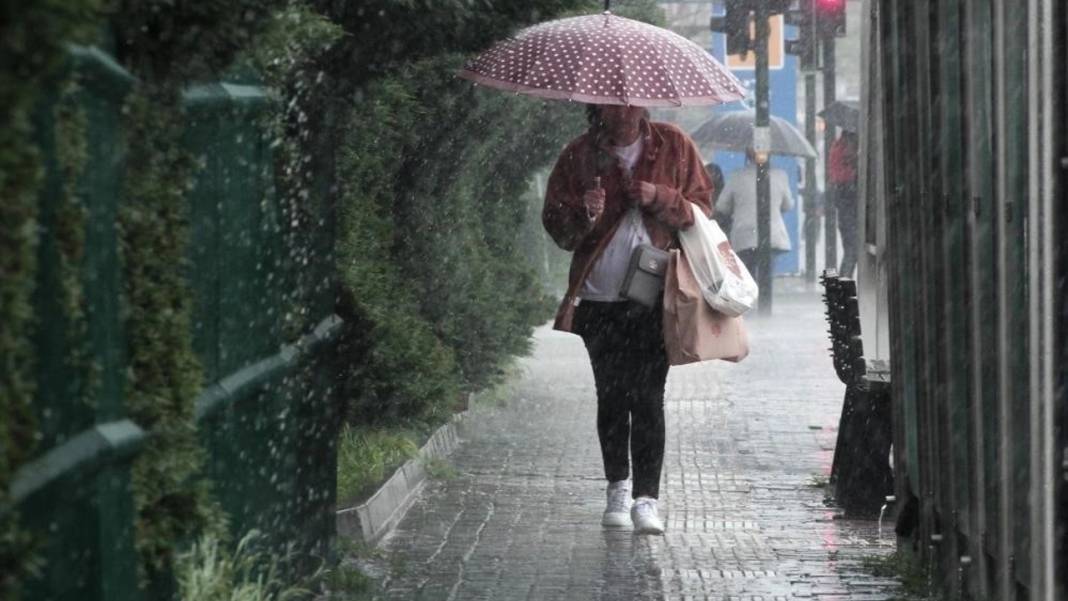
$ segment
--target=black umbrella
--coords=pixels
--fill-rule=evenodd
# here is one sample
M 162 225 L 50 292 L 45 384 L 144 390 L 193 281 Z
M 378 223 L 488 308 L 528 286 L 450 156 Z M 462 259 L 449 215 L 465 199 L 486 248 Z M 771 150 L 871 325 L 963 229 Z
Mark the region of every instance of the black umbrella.
M 691 137 L 698 144 L 734 151 L 742 152 L 753 146 L 753 133 L 755 122 L 755 110 L 739 110 L 717 114 L 698 128 Z M 803 134 L 787 121 L 771 115 L 769 122 L 769 146 L 767 150 L 770 154 L 789 155 L 814 158 L 818 154 L 805 138 Z
M 859 103 L 854 100 L 843 100 L 839 101 L 835 101 L 818 114 L 828 125 L 840 127 L 846 131 L 855 132 L 859 132 Z

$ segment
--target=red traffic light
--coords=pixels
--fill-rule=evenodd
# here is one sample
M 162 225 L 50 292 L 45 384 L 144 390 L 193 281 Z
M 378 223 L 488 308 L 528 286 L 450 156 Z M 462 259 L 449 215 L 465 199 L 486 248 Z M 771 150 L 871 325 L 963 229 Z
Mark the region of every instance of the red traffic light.
M 833 35 L 839 37 L 844 36 L 846 31 L 846 0 L 814 0 L 820 30 L 826 35 Z

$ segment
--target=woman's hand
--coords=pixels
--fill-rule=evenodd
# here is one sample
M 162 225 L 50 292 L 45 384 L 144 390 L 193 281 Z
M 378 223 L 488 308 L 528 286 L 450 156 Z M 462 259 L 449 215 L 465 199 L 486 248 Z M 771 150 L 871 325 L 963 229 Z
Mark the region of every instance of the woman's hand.
M 587 217 L 590 222 L 595 222 L 602 216 L 605 206 L 605 189 L 598 187 L 588 190 L 584 193 L 583 200 Z
M 636 180 L 632 180 L 627 189 L 628 198 L 642 207 L 647 207 L 652 204 L 656 197 L 657 189 L 655 185 L 646 181 Z

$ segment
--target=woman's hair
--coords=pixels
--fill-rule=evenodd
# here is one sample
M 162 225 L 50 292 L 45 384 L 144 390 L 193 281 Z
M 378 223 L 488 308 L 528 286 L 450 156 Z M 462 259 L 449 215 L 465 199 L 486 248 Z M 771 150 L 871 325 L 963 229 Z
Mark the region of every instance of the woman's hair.
M 599 105 L 593 104 L 585 104 L 586 113 L 586 117 L 589 125 L 592 127 L 599 125 L 599 120 L 600 116 Z
M 593 104 L 586 104 L 585 107 L 587 120 L 591 130 L 598 131 L 602 124 L 600 118 L 600 107 L 603 105 Z M 643 108 L 643 119 L 647 121 L 651 121 L 651 116 L 649 110 Z

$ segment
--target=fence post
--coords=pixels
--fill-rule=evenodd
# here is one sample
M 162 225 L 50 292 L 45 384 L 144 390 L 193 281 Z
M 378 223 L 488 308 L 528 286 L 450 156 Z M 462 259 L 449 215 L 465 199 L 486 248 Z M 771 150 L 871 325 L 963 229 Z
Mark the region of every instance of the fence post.
M 46 183 L 40 198 L 40 264 L 34 301 L 39 327 L 35 341 L 38 364 L 38 393 L 34 403 L 42 429 L 42 453 L 16 473 L 11 491 L 23 523 L 42 544 L 37 548 L 44 566 L 39 577 L 25 584 L 23 592 L 27 599 L 138 600 L 138 558 L 133 545 L 134 512 L 129 473 L 130 463 L 144 438 L 144 431 L 123 417 L 125 374 L 120 297 L 119 241 L 115 225 L 123 167 L 120 122 L 122 100 L 134 84 L 133 77 L 98 49 L 72 46 L 68 76 L 78 87 L 67 97 L 57 89 L 40 108 L 35 122 L 46 170 Z M 76 144 L 82 132 L 86 141 L 84 163 L 79 174 L 64 173 L 59 144 Z M 76 303 L 85 329 L 77 328 L 58 299 L 76 289 L 84 296 Z M 62 130 L 55 111 L 62 101 L 62 109 L 73 112 L 84 132 Z

